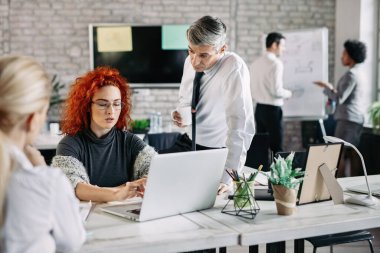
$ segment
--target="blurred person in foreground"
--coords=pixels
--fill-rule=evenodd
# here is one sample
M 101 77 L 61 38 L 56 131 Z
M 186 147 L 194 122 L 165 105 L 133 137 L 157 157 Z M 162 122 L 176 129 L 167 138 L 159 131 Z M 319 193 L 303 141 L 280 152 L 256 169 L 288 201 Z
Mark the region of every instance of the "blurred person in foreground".
M 52 86 L 49 78 L 40 64 L 30 57 L 20 56 L 5 56 L 0 58 L 0 195 L 0 214 L 1 233 L 0 252 L 22 253 L 27 252 L 70 252 L 77 251 L 85 241 L 85 232 L 79 211 L 79 203 L 75 196 L 68 180 L 61 170 L 47 166 L 44 159 L 38 150 L 32 146 L 34 140 L 45 123 Z

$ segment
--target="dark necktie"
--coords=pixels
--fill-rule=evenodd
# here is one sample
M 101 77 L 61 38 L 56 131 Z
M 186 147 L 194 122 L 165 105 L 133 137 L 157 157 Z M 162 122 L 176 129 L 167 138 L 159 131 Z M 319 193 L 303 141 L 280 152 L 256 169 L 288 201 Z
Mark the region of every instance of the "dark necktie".
M 199 101 L 200 95 L 200 83 L 201 77 L 203 76 L 204 72 L 196 72 L 195 75 L 193 83 L 193 87 L 192 106 L 191 104 L 192 112 L 192 150 L 195 151 L 196 149 L 196 107 Z

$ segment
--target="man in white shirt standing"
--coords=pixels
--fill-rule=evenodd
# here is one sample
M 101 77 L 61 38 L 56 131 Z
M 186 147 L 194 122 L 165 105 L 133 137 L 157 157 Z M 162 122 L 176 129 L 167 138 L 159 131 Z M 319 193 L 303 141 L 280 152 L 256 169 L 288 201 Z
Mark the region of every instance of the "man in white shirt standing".
M 283 64 L 279 57 L 285 49 L 285 37 L 279 33 L 274 32 L 268 34 L 266 38 L 266 51 L 263 55 L 253 62 L 251 66 L 251 92 L 253 100 L 256 104 L 255 115 L 257 133 L 269 133 L 270 143 L 271 150 L 275 153 L 282 151 L 283 135 L 282 116 L 283 118 L 282 107 L 284 100 L 289 98 L 292 96 L 292 92 L 283 88 Z
M 228 147 L 228 154 L 225 169 L 241 170 L 245 163 L 247 150 L 248 150 L 255 132 L 252 102 L 250 91 L 250 77 L 248 68 L 245 63 L 237 54 L 226 51 L 226 26 L 219 18 L 204 16 L 192 24 L 187 31 L 189 54 L 184 65 L 184 70 L 179 93 L 179 105 L 173 115 L 173 120 L 178 127 L 187 127 L 186 132 L 168 152 L 190 151 L 192 147 L 191 127 L 184 125 L 178 109 L 192 106 L 192 111 L 195 115 L 196 121 L 196 150 Z M 196 73 L 200 79 L 199 100 L 194 103 L 193 88 L 195 84 L 194 77 Z M 231 181 L 230 177 L 225 172 L 219 188 L 219 193 L 226 191 Z

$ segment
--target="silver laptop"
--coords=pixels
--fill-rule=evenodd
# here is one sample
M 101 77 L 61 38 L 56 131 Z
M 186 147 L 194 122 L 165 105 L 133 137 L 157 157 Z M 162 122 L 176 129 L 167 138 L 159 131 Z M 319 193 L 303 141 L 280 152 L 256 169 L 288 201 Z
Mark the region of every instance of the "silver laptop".
M 143 200 L 142 203 L 134 204 L 126 204 L 101 208 L 105 212 L 138 221 L 143 221 L 185 213 L 209 208 L 213 207 L 216 197 L 217 192 L 223 173 L 228 150 L 226 149 L 215 149 L 211 150 L 186 152 L 168 154 L 156 155 L 151 162 Z
M 368 189 L 366 184 L 361 184 L 363 185 L 359 185 L 348 187 L 347 186 L 347 190 L 360 193 L 367 194 L 368 194 Z M 372 183 L 374 184 L 370 184 L 371 191 L 373 196 L 380 197 L 380 183 Z

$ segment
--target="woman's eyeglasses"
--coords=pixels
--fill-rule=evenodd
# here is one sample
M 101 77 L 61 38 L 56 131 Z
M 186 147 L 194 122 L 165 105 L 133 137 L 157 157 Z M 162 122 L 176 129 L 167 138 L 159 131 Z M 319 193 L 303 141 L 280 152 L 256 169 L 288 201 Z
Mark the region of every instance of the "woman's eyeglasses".
M 124 103 L 120 101 L 116 101 L 112 103 L 111 102 L 101 101 L 92 101 L 93 104 L 95 104 L 96 108 L 100 110 L 107 110 L 111 105 L 114 110 L 121 110 L 123 108 L 124 104 Z

